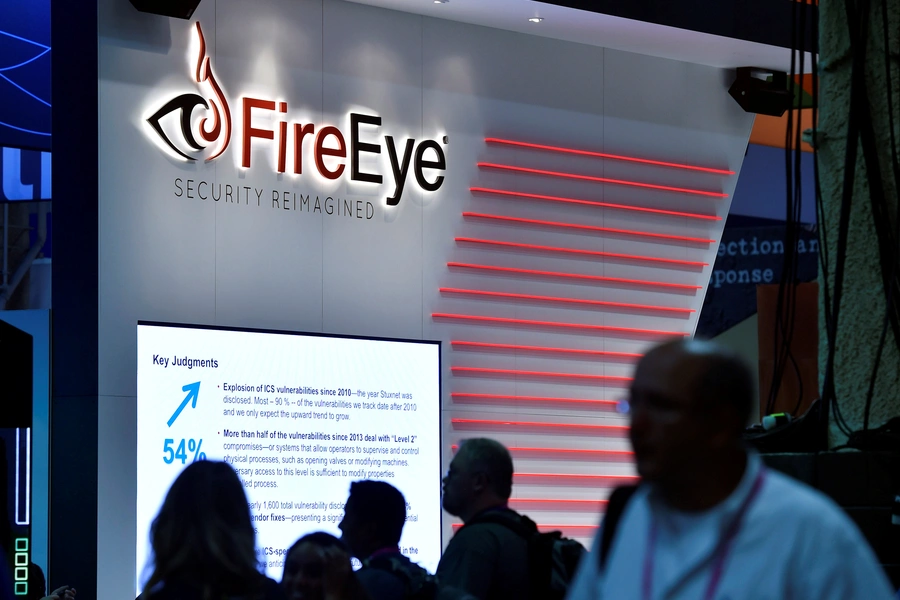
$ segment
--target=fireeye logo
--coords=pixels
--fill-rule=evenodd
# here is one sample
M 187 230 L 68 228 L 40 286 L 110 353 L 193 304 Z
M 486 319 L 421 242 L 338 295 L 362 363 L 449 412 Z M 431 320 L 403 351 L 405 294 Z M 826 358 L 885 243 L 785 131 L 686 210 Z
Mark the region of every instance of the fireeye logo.
M 349 116 L 349 142 L 339 127 L 287 121 L 288 102 L 245 96 L 238 100 L 239 135 L 236 144 L 242 169 L 251 169 L 252 146 L 262 144 L 269 146 L 275 151 L 274 170 L 278 173 L 303 174 L 304 163 L 312 162 L 321 177 L 327 180 L 338 180 L 347 170 L 352 181 L 381 185 L 385 178 L 382 173 L 362 170 L 361 155 L 380 155 L 382 151 L 382 142 L 373 137 L 383 124 L 381 116 L 351 112 Z M 229 105 L 213 71 L 200 24 L 195 23 L 199 46 L 194 77 L 196 85 L 208 87 L 208 98 L 195 93 L 185 93 L 171 99 L 146 120 L 168 147 L 183 159 L 194 160 L 205 154 L 208 162 L 222 155 L 229 146 L 232 134 L 232 119 Z M 392 135 L 384 135 L 382 139 L 386 148 L 393 177 L 393 195 L 386 197 L 386 205 L 399 205 L 410 171 L 422 191 L 436 192 L 442 185 L 447 165 L 444 150 L 436 140 L 426 139 L 418 142 L 412 138 L 397 142 Z M 180 112 L 180 129 L 183 139 L 177 144 L 167 135 L 160 123 L 163 118 L 174 112 Z M 194 115 L 197 105 L 213 113 L 200 119 L 195 136 Z M 269 119 L 270 129 L 253 124 L 254 115 L 258 119 Z M 377 161 L 368 156 L 369 169 L 377 168 Z M 304 162 L 304 150 L 311 155 Z M 365 135 L 368 141 L 362 141 L 361 135 Z M 291 151 L 293 160 L 287 160 Z M 443 144 L 449 143 L 445 135 Z
M 200 42 L 194 78 L 197 84 L 208 83 L 215 97 L 207 100 L 199 94 L 185 93 L 170 100 L 146 120 L 169 148 L 187 160 L 196 160 L 173 143 L 160 124 L 161 119 L 176 110 L 180 111 L 180 128 L 186 144 L 198 154 L 207 148 L 196 140 L 192 127 L 192 116 L 196 106 L 201 105 L 208 110 L 212 110 L 213 125 L 208 126 L 209 118 L 205 116 L 200 123 L 199 134 L 204 142 L 211 144 L 221 139 L 219 148 L 205 160 L 210 161 L 221 155 L 229 146 L 231 134 L 231 113 L 226 99 L 214 75 L 206 49 L 205 39 L 199 22 L 194 24 Z

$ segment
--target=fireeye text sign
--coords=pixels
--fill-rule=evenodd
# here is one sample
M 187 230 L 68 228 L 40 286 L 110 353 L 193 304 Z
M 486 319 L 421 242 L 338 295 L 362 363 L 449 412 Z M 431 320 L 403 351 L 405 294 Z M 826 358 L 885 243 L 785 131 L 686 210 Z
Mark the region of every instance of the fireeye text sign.
M 409 182 L 425 192 L 436 192 L 444 183 L 447 161 L 443 146 L 434 140 L 398 139 L 382 132 L 382 118 L 378 115 L 353 112 L 349 113 L 349 138 L 338 126 L 296 121 L 288 119 L 288 102 L 244 95 L 238 99 L 239 113 L 235 127 L 230 103 L 214 72 L 200 24 L 196 23 L 194 29 L 198 44 L 194 82 L 206 94 L 184 93 L 167 100 L 146 119 L 149 133 L 173 159 L 191 162 L 217 160 L 232 146 L 239 155 L 240 168 L 246 170 L 257 168 L 253 156 L 253 148 L 264 149 L 275 154 L 272 167 L 275 173 L 299 176 L 313 169 L 328 182 L 347 177 L 352 181 L 388 187 L 383 200 L 387 206 L 399 205 Z M 176 197 L 191 199 L 195 193 L 200 200 L 262 206 L 265 198 L 266 204 L 282 210 L 306 210 L 328 214 L 355 214 L 357 218 L 372 219 L 375 207 L 370 201 L 335 199 L 331 196 L 217 183 L 198 177 L 194 179 L 176 178 L 174 184 Z M 387 154 L 390 164 L 389 172 L 382 173 L 374 166 L 364 167 L 363 163 L 374 165 L 377 155 Z M 177 114 L 177 126 L 165 126 L 171 114 Z M 238 129 L 236 144 L 231 143 Z

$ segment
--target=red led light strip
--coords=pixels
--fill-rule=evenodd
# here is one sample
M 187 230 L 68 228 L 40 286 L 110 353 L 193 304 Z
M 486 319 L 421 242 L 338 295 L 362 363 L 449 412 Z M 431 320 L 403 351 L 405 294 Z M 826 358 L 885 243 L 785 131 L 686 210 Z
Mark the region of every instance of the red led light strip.
M 497 343 L 490 343 L 469 341 L 453 340 L 451 345 L 467 348 L 477 348 L 532 351 L 552 353 L 568 353 L 588 356 L 636 359 L 641 357 L 642 354 L 621 352 L 566 348 Z
M 721 221 L 723 217 L 676 211 L 639 207 L 635 206 L 562 197 L 513 191 L 479 187 L 471 187 L 470 191 L 474 193 L 483 193 L 548 201 L 582 205 L 595 207 L 625 210 L 648 213 L 697 219 L 702 220 Z
M 604 381 L 630 382 L 633 379 L 629 377 L 573 373 L 534 371 L 513 369 L 500 369 L 473 367 L 451 367 L 451 371 L 455 374 L 470 373 L 523 376 L 579 379 L 583 380 Z
M 530 275 L 592 281 L 616 283 L 688 290 L 698 290 L 702 287 L 698 285 L 681 284 L 665 282 L 610 277 L 591 275 L 517 268 L 454 262 L 447 262 L 448 267 L 464 268 Z
M 543 251 L 610 258 L 615 258 L 648 262 L 654 262 L 696 267 L 706 267 L 709 263 L 702 262 L 627 254 L 559 247 L 520 243 L 464 237 L 456 237 L 454 241 L 458 242 L 498 246 L 508 248 Z
M 554 453 L 573 454 L 585 454 L 599 457 L 605 455 L 624 457 L 632 457 L 634 453 L 630 451 L 596 450 L 586 449 L 574 449 L 552 448 L 520 447 L 509 447 L 508 450 L 513 453 L 520 452 L 541 452 L 550 454 Z M 454 452 L 459 449 L 459 445 L 455 444 L 450 447 Z
M 600 525 L 579 525 L 557 524 L 538 524 L 537 527 L 542 530 L 587 530 L 592 531 L 598 529 Z M 459 529 L 464 525 L 461 523 L 455 523 L 451 526 L 455 530 Z
M 515 172 L 594 182 L 599 183 L 610 184 L 662 191 L 682 193 L 692 195 L 717 198 L 727 198 L 728 194 L 688 188 L 684 188 L 608 178 L 553 171 L 492 163 L 480 162 L 476 165 L 480 168 L 488 168 Z
M 716 242 L 712 239 L 657 233 L 595 226 L 580 224 L 531 219 L 465 211 L 462 213 L 463 217 L 488 219 L 514 223 L 573 229 L 606 233 L 647 237 L 665 240 L 679 241 L 708 244 Z
M 723 169 L 712 168 L 640 158 L 569 148 L 523 142 L 491 137 L 485 139 L 486 143 L 500 144 L 563 153 L 606 159 L 624 161 L 657 166 L 667 167 L 723 175 L 734 175 L 734 171 Z
M 603 425 L 560 423 L 534 422 L 508 421 L 502 420 L 467 419 L 452 418 L 450 424 L 457 425 L 482 425 L 501 426 L 524 427 L 534 427 L 554 429 L 569 429 L 595 432 L 599 434 L 604 431 L 617 432 L 628 432 L 629 426 L 623 425 Z
M 605 307 L 660 311 L 687 314 L 693 313 L 696 309 L 681 308 L 605 301 L 558 297 L 479 290 L 452 288 L 439 288 L 440 293 L 452 293 L 521 300 L 529 300 L 573 304 L 580 304 Z
M 537 473 L 514 473 L 514 477 L 521 478 L 540 478 L 563 479 L 590 481 L 634 481 L 640 478 L 638 476 L 628 475 L 604 475 L 582 474 Z
M 597 331 L 611 331 L 624 333 L 647 334 L 665 336 L 688 336 L 688 333 L 668 331 L 632 328 L 586 324 L 558 322 L 483 316 L 479 315 L 467 315 L 447 313 L 432 313 L 433 318 L 455 319 L 507 324 L 526 325 L 572 329 L 583 329 Z
M 564 403 L 594 405 L 612 409 L 618 404 L 616 401 L 608 400 L 599 400 L 581 399 L 562 397 L 545 397 L 514 395 L 491 394 L 469 393 L 451 393 L 451 398 L 462 399 L 507 400 L 517 402 L 541 402 Z
M 508 503 L 512 504 L 528 506 L 538 504 L 555 504 L 567 508 L 571 507 L 578 508 L 587 508 L 596 510 L 607 505 L 608 500 L 591 500 L 569 499 L 548 499 L 526 498 L 510 498 Z

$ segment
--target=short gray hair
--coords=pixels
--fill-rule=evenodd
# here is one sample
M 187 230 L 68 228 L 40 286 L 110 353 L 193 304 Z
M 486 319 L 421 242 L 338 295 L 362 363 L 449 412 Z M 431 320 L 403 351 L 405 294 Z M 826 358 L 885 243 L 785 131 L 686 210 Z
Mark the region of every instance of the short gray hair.
M 507 499 L 511 496 L 513 473 L 514 469 L 511 455 L 507 448 L 496 440 L 485 438 L 474 438 L 461 441 L 459 453 L 464 455 L 467 470 L 484 472 L 489 479 L 492 490 L 502 498 Z

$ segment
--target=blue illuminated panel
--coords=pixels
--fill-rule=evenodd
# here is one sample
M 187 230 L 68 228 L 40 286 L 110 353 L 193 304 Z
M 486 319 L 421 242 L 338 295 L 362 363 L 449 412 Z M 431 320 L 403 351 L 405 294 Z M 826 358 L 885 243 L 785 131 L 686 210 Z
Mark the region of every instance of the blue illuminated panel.
M 6 146 L 50 150 L 51 108 L 50 0 L 30 0 L 26 2 L 0 2 L 0 146 Z

